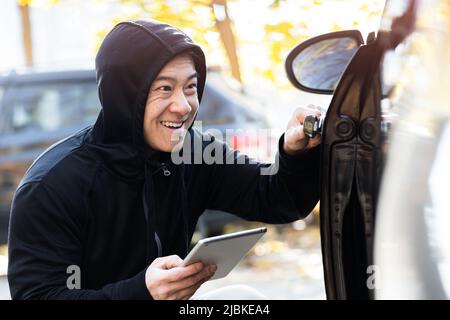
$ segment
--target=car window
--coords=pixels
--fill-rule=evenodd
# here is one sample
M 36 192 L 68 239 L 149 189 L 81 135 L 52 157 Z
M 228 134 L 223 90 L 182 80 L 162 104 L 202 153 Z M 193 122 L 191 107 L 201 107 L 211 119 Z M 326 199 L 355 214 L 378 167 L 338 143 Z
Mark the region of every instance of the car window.
M 2 86 L 0 86 L 0 108 L 2 105 L 3 98 L 4 92 L 4 87 Z
M 87 83 L 82 85 L 81 109 L 83 113 L 83 120 L 87 123 L 94 123 L 101 109 L 101 105 L 99 99 L 97 86 L 95 82 Z
M 234 123 L 239 122 L 253 122 L 258 121 L 258 117 L 253 114 L 237 101 L 224 94 L 212 86 L 210 85 L 206 85 L 200 108 L 199 109 L 197 120 L 203 121 L 205 125 L 217 125 Z
M 50 131 L 69 126 L 92 122 L 93 114 L 88 107 L 83 107 L 84 104 L 91 100 L 89 86 L 84 83 L 62 83 L 60 84 L 49 84 L 22 86 L 18 87 L 13 106 L 12 121 L 11 126 L 13 131 L 17 132 L 31 130 L 37 130 Z M 93 106 L 93 102 L 88 103 Z
M 235 115 L 233 106 L 232 101 L 210 86 L 206 84 L 201 104 L 200 108 L 199 108 L 197 120 L 201 120 L 207 125 L 219 124 L 223 124 L 235 122 Z
M 6 124 L 5 113 L 2 109 L 4 108 L 3 104 L 3 100 L 5 89 L 3 86 L 0 86 L 0 133 L 2 133 L 5 129 Z

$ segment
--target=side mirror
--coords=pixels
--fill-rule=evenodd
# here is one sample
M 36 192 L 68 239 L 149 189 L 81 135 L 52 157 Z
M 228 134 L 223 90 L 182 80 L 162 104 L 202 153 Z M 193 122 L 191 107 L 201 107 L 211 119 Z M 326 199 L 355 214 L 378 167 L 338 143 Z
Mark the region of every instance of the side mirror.
M 334 91 L 343 73 L 357 50 L 364 42 L 361 33 L 356 30 L 349 30 L 330 33 L 309 39 L 301 43 L 290 52 L 286 60 L 285 64 L 287 75 L 291 83 L 299 89 L 304 91 L 322 94 L 333 94 Z

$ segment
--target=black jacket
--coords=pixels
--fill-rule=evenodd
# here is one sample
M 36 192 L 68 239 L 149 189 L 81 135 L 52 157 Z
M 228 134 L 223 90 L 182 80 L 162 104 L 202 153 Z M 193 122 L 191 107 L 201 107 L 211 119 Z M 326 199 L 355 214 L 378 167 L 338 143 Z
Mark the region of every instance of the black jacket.
M 203 52 L 185 34 L 170 26 L 153 22 L 136 21 L 118 24 L 108 35 L 102 45 L 96 59 L 97 79 L 102 110 L 94 126 L 88 128 L 60 142 L 41 155 L 29 169 L 17 190 L 12 204 L 9 235 L 9 256 L 8 277 L 12 299 L 151 299 L 145 284 L 145 270 L 156 257 L 174 254 L 184 257 L 199 217 L 206 208 L 228 211 L 245 219 L 273 223 L 286 223 L 304 216 L 311 211 L 318 199 L 318 150 L 312 150 L 291 158 L 279 151 L 279 172 L 274 175 L 260 175 L 260 169 L 269 165 L 259 164 L 189 164 L 173 165 L 169 154 L 154 151 L 146 146 L 143 136 L 143 114 L 148 91 L 152 81 L 167 62 L 179 53 L 188 50 L 194 54 L 198 76 L 198 92 L 201 99 L 206 75 Z M 81 273 L 81 289 L 68 289 L 67 282 L 73 271 L 70 266 L 78 266 Z M 224 150 L 224 157 L 242 157 L 218 140 L 203 141 L 203 148 L 211 143 Z M 202 134 L 191 128 L 191 137 L 202 138 Z

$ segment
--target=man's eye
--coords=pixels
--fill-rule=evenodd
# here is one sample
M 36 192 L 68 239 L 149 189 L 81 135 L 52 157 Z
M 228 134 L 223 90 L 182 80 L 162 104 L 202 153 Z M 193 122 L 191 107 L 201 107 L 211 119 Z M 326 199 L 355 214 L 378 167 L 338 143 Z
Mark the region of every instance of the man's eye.
M 188 84 L 187 89 L 192 90 L 197 89 L 197 84 L 193 83 L 189 85 Z
M 197 84 L 191 84 L 187 86 L 185 90 L 185 94 L 190 96 L 192 95 L 196 95 L 197 93 Z
M 171 91 L 171 87 L 169 86 L 162 86 L 157 89 L 161 91 L 167 92 Z

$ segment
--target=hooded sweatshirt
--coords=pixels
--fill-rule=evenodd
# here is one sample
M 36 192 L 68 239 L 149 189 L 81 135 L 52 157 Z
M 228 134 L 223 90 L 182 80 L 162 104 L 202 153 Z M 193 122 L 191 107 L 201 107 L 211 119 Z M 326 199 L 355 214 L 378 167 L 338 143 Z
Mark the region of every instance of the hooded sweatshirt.
M 8 281 L 13 299 L 152 299 L 145 283 L 145 271 L 155 258 L 175 254 L 185 258 L 198 219 L 205 209 L 227 211 L 248 220 L 272 223 L 287 223 L 303 217 L 311 211 L 319 197 L 318 147 L 293 157 L 287 155 L 282 151 L 283 136 L 279 139 L 278 170 L 275 175 L 260 175 L 261 169 L 270 165 L 251 162 L 246 156 L 230 149 L 227 145 L 211 136 L 206 137 L 194 128 L 189 128 L 189 139 L 200 139 L 203 151 L 206 147 L 223 150 L 224 161 L 210 164 L 172 163 L 170 153 L 153 150 L 145 143 L 143 131 L 144 110 L 150 86 L 162 68 L 179 53 L 189 52 L 193 58 L 198 76 L 198 96 L 201 101 L 206 75 L 205 58 L 201 49 L 183 32 L 171 26 L 154 21 L 131 21 L 118 24 L 105 38 L 96 57 L 97 84 L 102 109 L 95 124 L 57 143 L 42 154 L 27 171 L 14 196 L 10 216 Z M 242 164 L 226 164 L 230 158 Z

